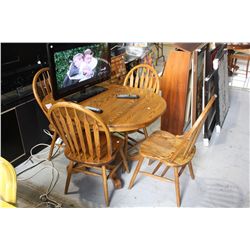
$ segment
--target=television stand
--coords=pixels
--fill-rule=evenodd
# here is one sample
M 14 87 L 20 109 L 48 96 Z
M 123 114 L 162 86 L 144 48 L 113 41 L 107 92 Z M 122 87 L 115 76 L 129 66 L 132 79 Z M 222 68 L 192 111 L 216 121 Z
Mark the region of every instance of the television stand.
M 73 94 L 64 98 L 67 101 L 75 102 L 80 103 L 80 102 L 97 95 L 107 90 L 107 88 L 100 86 L 93 86 L 88 88 L 84 91 L 81 91 Z

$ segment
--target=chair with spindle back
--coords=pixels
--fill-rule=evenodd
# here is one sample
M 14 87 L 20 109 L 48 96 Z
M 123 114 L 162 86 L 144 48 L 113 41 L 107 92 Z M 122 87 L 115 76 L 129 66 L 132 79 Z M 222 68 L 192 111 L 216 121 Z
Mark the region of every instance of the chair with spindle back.
M 159 94 L 160 88 L 160 80 L 158 75 L 155 69 L 151 66 L 147 64 L 139 64 L 131 69 L 126 76 L 123 85 L 135 88 L 139 88 L 148 89 L 152 91 L 154 93 Z M 144 135 L 146 139 L 148 136 L 147 128 L 143 128 L 143 132 L 139 130 L 136 131 L 132 131 L 129 133 L 138 132 Z M 128 137 L 128 133 L 126 133 L 125 136 L 125 144 L 127 148 L 128 139 L 129 139 L 135 142 L 136 141 L 132 138 Z
M 194 179 L 194 175 L 191 161 L 195 154 L 196 150 L 195 143 L 205 121 L 214 102 L 216 98 L 216 94 L 214 97 L 213 95 L 203 111 L 190 130 L 183 135 L 179 136 L 174 135 L 165 131 L 156 131 L 152 134 L 141 144 L 140 151 L 140 158 L 132 177 L 129 186 L 129 190 L 133 187 L 135 179 L 139 172 L 144 175 L 152 177 L 158 180 L 165 181 L 170 181 L 175 183 L 176 195 L 177 206 L 180 207 L 180 197 L 179 178 L 188 164 L 188 166 L 190 173 L 192 179 Z M 141 166 L 144 158 L 150 158 L 148 159 L 158 160 L 159 162 L 153 171 L 150 173 L 146 171 L 140 171 Z M 164 177 L 167 172 L 172 166 L 174 169 L 174 179 Z M 161 174 L 159 175 L 156 174 L 160 168 L 163 163 L 165 165 L 163 170 Z
M 50 99 L 54 99 L 52 98 L 52 94 L 51 79 L 50 77 L 49 68 L 47 67 L 39 70 L 35 75 L 33 79 L 32 86 L 33 92 L 36 100 L 38 104 L 49 121 L 50 121 L 48 114 L 48 108 L 44 105 L 43 101 L 46 97 L 50 96 Z M 52 133 L 53 131 L 53 135 L 49 153 L 48 160 L 51 160 L 52 155 L 56 140 L 58 136 L 53 126 L 50 123 L 49 128 Z
M 70 161 L 70 162 L 67 168 L 67 178 L 65 188 L 65 194 L 67 193 L 72 173 L 77 173 L 81 172 L 90 175 L 102 177 L 106 205 L 109 205 L 108 189 L 107 180 L 110 176 L 112 178 L 115 176 L 120 164 L 116 166 L 109 165 L 115 158 L 119 152 L 123 162 L 124 171 L 125 169 L 128 173 L 128 167 L 123 150 L 123 145 L 124 141 L 122 139 L 110 134 L 108 127 L 103 122 L 101 118 L 96 114 L 75 103 L 67 102 L 61 102 L 52 106 L 49 112 L 49 116 L 52 123 L 65 144 L 65 155 Z
M 151 66 L 147 64 L 139 64 L 131 69 L 126 76 L 125 80 L 124 81 L 124 86 L 128 86 L 136 88 L 140 88 L 149 89 L 153 92 L 159 95 L 160 85 L 159 81 L 160 83 L 159 77 L 155 69 Z

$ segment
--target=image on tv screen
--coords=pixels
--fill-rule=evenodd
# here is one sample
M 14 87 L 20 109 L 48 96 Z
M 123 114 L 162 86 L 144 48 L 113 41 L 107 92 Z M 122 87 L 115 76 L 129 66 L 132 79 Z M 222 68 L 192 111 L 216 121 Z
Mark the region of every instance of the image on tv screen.
M 108 53 L 109 53 L 107 44 L 102 43 L 85 46 L 82 46 L 70 49 L 59 51 L 54 53 L 54 57 L 56 77 L 57 85 L 58 89 L 65 88 L 84 81 L 89 80 L 96 78 L 101 78 L 110 73 L 110 66 L 108 60 Z

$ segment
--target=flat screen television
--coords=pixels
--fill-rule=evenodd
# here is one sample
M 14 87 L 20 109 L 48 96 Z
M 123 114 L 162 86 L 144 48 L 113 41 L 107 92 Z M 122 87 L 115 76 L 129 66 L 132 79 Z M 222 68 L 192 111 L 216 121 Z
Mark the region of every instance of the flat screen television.
M 52 43 L 47 45 L 48 58 L 51 76 L 53 98 L 56 100 L 73 94 L 86 93 L 90 87 L 99 83 L 107 80 L 111 77 L 110 54 L 109 43 Z

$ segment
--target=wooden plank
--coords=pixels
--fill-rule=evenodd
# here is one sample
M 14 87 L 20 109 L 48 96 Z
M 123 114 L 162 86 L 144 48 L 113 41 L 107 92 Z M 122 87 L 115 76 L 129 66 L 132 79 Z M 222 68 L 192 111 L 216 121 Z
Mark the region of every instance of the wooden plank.
M 161 82 L 162 96 L 166 100 L 167 104 L 167 109 L 161 120 L 161 129 L 169 132 L 173 134 L 182 134 L 184 126 L 185 120 L 185 115 L 187 94 L 189 79 L 190 59 L 191 55 L 189 52 L 175 51 L 171 51 L 169 55 Z
M 246 49 L 250 49 L 250 43 L 246 43 L 248 44 L 228 44 L 227 47 L 228 50 L 239 50 Z
M 197 93 L 197 56 L 198 52 L 196 50 L 193 54 L 193 85 L 192 102 L 192 118 L 191 116 L 192 126 L 195 123 L 196 119 L 196 107 L 197 103 L 196 105 Z

